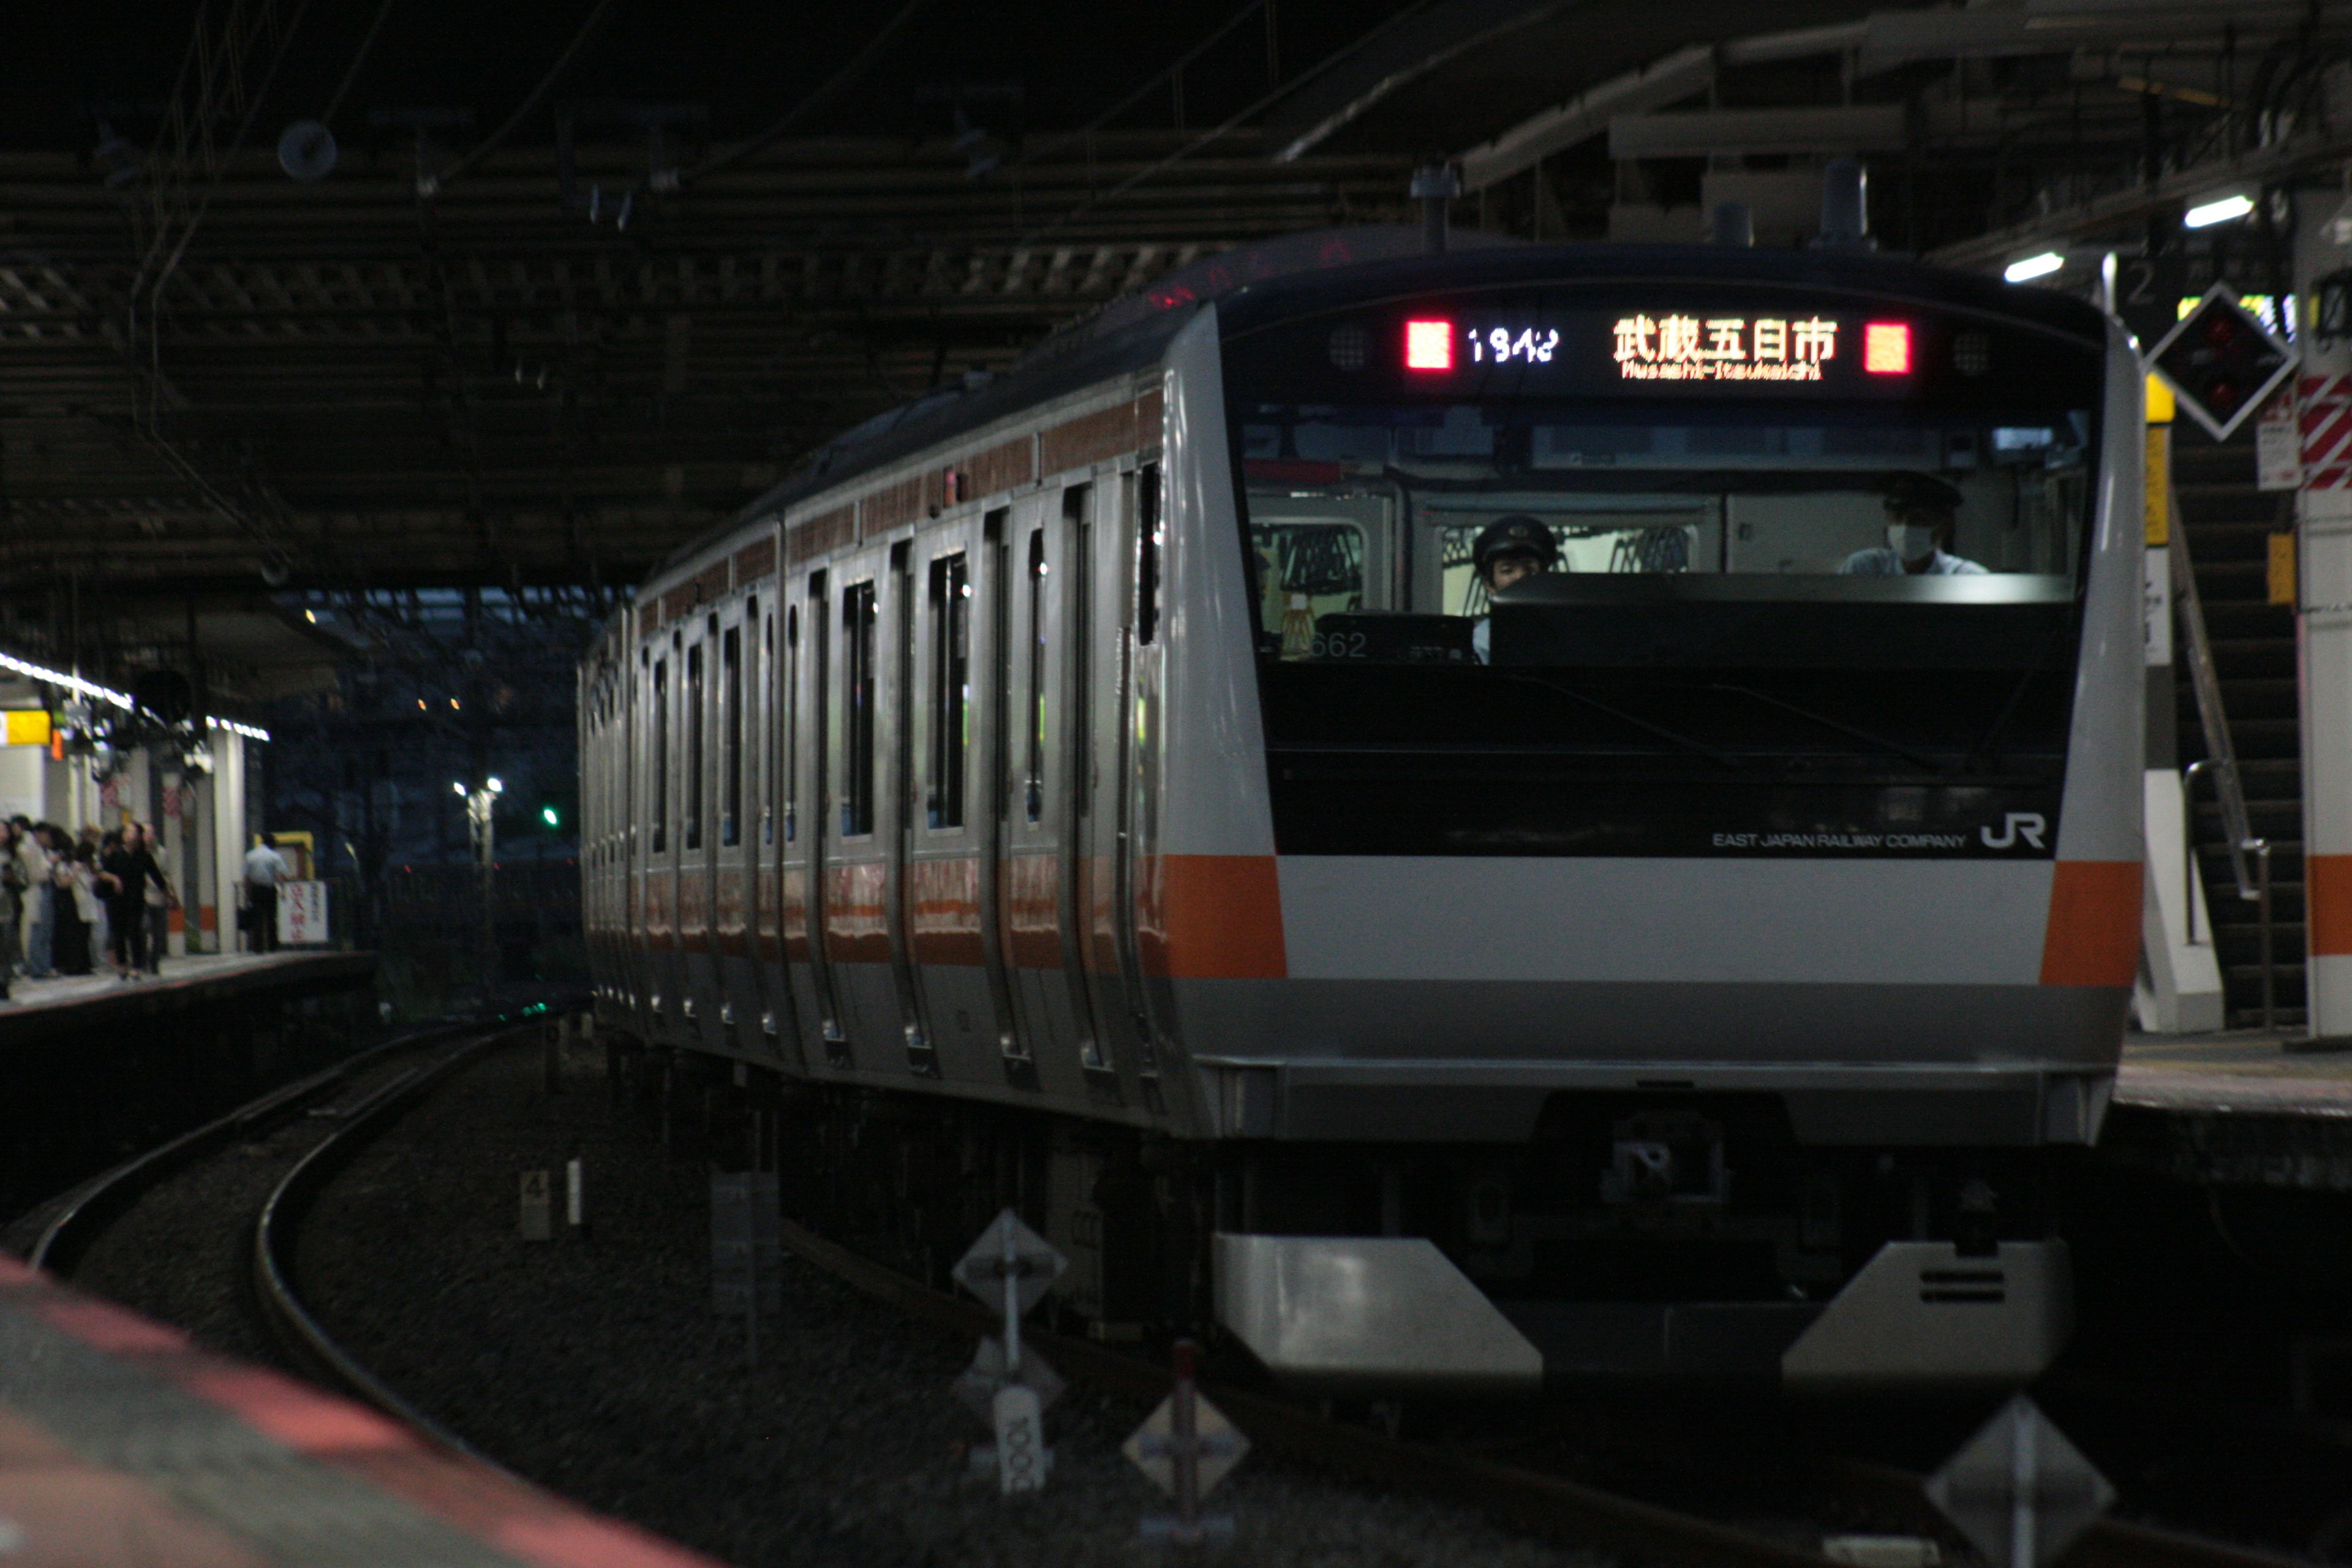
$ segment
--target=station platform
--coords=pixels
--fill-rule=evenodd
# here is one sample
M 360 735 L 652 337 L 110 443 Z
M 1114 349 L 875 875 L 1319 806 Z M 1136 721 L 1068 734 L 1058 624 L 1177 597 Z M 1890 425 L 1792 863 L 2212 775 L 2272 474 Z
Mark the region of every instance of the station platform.
M 367 984 L 374 973 L 378 957 L 368 952 L 292 952 L 266 954 L 203 955 L 163 959 L 159 974 L 125 982 L 108 972 L 91 975 L 37 981 L 16 979 L 8 1001 L 0 1004 L 0 1060 L 9 1048 L 67 1032 L 100 1028 L 247 1001 L 268 1002 L 346 989 Z
M 2127 1036 L 2102 1152 L 2125 1163 L 2159 1168 L 2177 1178 L 2204 1185 L 2240 1185 L 2352 1192 L 2352 1051 L 2300 1051 L 2301 1036 L 2281 1031 L 2241 1030 L 2198 1036 Z
M 506 1474 L 449 1452 L 395 1422 L 277 1373 L 200 1352 L 183 1334 L 0 1257 L 0 1560 L 12 1568 L 717 1568 L 709 1560 L 632 1527 L 604 1519 Z

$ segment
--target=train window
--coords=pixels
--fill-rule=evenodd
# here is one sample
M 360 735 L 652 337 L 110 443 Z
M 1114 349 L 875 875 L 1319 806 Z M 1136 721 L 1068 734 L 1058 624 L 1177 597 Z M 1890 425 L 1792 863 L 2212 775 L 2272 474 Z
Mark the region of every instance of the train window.
M 722 847 L 734 847 L 739 841 L 738 825 L 740 816 L 743 751 L 741 743 L 743 719 L 740 627 L 729 627 L 723 635 L 721 652 L 721 787 L 719 841 Z
M 686 650 L 684 702 L 685 733 L 682 846 L 686 851 L 699 850 L 702 842 L 704 715 L 704 645 L 699 642 Z
M 652 710 L 648 770 L 650 777 L 651 853 L 666 853 L 670 754 L 669 734 L 668 662 L 664 659 L 655 661 L 652 667 L 651 691 Z
M 928 594 L 931 627 L 929 823 L 932 828 L 954 828 L 965 825 L 966 762 L 970 739 L 971 588 L 966 554 L 959 552 L 934 560 L 930 566 Z
M 1263 516 L 1254 514 L 1251 533 L 1261 625 L 1281 638 L 1283 658 L 1297 658 L 1318 656 L 1324 651 L 1315 644 L 1316 628 L 1323 616 L 1364 610 L 1364 529 L 1352 523 L 1295 516 L 1269 506 Z
M 1040 528 L 1030 534 L 1027 568 L 1028 703 L 1024 789 L 1026 820 L 1034 824 L 1042 818 L 1046 700 L 1045 584 L 1048 571 L 1044 531 Z
M 1158 464 L 1146 464 L 1139 469 L 1137 495 L 1138 536 L 1135 625 L 1138 643 L 1148 646 L 1155 641 L 1160 613 L 1161 529 L 1160 470 Z
M 799 771 L 797 767 L 799 726 L 797 703 L 800 693 L 800 647 L 799 606 L 789 606 L 786 616 L 784 695 L 779 709 L 783 751 L 782 771 L 783 789 L 783 832 L 786 844 L 796 841 Z
M 878 604 L 875 584 L 868 582 L 849 585 L 843 594 L 845 770 L 842 832 L 845 837 L 875 832 L 875 794 L 877 670 Z

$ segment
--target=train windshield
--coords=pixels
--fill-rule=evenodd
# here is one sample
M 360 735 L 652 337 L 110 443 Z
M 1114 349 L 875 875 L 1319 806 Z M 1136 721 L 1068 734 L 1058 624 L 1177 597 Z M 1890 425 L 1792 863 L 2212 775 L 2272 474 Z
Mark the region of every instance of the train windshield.
M 1828 821 L 1789 805 L 1789 789 L 1916 785 L 1949 805 L 1955 789 L 2053 789 L 2063 768 L 2095 468 L 2100 357 L 2095 349 L 1953 321 L 1718 299 L 1682 308 L 1525 299 L 1426 304 L 1265 331 L 1227 343 L 1227 385 L 1263 697 L 1285 849 L 1466 851 L 1481 839 L 1480 811 L 1458 804 L 1504 793 L 1501 849 L 1558 850 L 1581 828 L 1529 806 L 1528 791 L 1618 781 L 1780 789 L 1773 821 Z M 1386 781 L 1360 805 L 1439 826 L 1359 832 L 1364 812 L 1329 809 L 1370 783 Z M 1405 796 L 1451 784 L 1457 810 L 1415 813 Z

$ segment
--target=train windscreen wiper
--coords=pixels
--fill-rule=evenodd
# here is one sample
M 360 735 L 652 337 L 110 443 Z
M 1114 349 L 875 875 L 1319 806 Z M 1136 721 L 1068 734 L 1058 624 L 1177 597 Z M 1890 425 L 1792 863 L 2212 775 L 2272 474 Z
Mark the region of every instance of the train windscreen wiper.
M 1711 683 L 1706 689 L 1745 697 L 1905 759 L 1928 772 L 1942 773 L 1951 771 L 1945 764 L 1898 742 L 1859 728 L 1834 718 L 1768 693 L 1735 684 Z

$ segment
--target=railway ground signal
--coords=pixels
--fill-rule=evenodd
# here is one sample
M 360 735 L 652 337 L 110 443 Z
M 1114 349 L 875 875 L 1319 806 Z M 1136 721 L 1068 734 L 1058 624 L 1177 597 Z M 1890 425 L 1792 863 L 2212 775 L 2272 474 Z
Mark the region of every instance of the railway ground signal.
M 1122 1447 L 1124 1455 L 1176 1501 L 1174 1515 L 1148 1515 L 1141 1522 L 1140 1538 L 1148 1543 L 1192 1546 L 1230 1543 L 1235 1531 L 1231 1514 L 1203 1516 L 1199 1504 L 1248 1453 L 1249 1442 L 1225 1416 L 1198 1393 L 1196 1376 L 1197 1346 L 1188 1339 L 1175 1346 L 1174 1385 L 1171 1393 Z
M 2147 362 L 2173 388 L 2180 404 L 2218 440 L 2225 440 L 2294 370 L 2295 351 L 2275 337 L 2262 320 L 2244 307 L 2229 284 L 2217 282 L 2147 355 Z
M 1042 1411 L 1061 1393 L 1061 1380 L 1040 1358 L 1023 1350 L 1020 1333 L 1021 1318 L 1042 1300 L 1067 1268 L 1067 1259 L 1005 1207 L 950 1272 L 967 1290 L 1003 1313 L 1003 1335 L 984 1340 L 971 1367 L 956 1381 L 957 1394 L 991 1423 L 995 1441 L 974 1448 L 974 1468 L 995 1468 L 1002 1495 L 1041 1490 L 1052 1468 L 1052 1455 L 1043 1437 Z
M 2116 1494 L 2108 1482 L 2031 1399 L 2021 1393 L 1989 1422 L 1925 1485 L 1927 1497 L 1979 1550 L 1990 1568 L 2036 1568 L 2055 1559 L 2113 1503 Z

